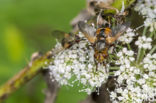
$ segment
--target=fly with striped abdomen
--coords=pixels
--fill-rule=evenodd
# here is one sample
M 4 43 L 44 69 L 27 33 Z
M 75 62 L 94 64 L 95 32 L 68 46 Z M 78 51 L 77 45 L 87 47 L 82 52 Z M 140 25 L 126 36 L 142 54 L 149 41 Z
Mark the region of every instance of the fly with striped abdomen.
M 109 55 L 108 52 L 109 48 L 113 46 L 111 45 L 115 43 L 115 42 L 120 36 L 121 35 L 126 31 L 129 26 L 129 23 L 119 24 L 115 27 L 112 28 L 108 27 L 101 27 L 96 29 L 93 27 L 82 21 L 81 20 L 78 24 L 78 26 L 80 30 L 92 45 L 92 46 L 94 50 L 94 58 L 96 62 L 97 65 L 98 63 L 106 65 L 106 60 Z

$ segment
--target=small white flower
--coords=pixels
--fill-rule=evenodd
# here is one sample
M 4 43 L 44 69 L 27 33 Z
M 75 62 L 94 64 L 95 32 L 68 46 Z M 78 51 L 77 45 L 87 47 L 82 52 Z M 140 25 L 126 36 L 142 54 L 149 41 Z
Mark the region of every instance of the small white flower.
M 117 97 L 117 94 L 113 92 L 111 92 L 111 98 L 114 99 Z
M 88 95 L 90 95 L 92 91 L 92 90 L 88 88 L 84 91 L 87 92 Z
M 135 34 L 131 28 L 128 28 L 125 34 L 119 37 L 118 40 L 119 41 L 123 43 L 124 44 L 126 44 L 127 42 L 127 44 L 132 42 L 133 39 L 136 34 Z
M 139 12 L 144 18 L 146 18 L 144 22 L 144 24 L 146 27 L 150 27 L 150 32 L 153 32 L 156 28 L 156 18 L 155 20 L 156 16 L 156 5 L 155 7 L 156 3 L 155 0 L 138 0 L 138 2 L 136 6 L 135 5 L 135 10 Z
M 151 49 L 152 46 L 151 45 L 152 39 L 148 37 L 148 38 L 144 36 L 140 36 L 142 37 L 138 37 L 138 40 L 135 42 L 135 46 L 136 44 L 139 48 L 150 49 Z
M 146 79 L 148 79 L 150 77 L 146 74 L 145 74 L 142 76 Z
M 117 53 L 117 55 L 119 58 L 117 61 L 118 64 L 116 65 L 120 65 L 120 66 L 119 70 L 115 71 L 114 75 L 117 76 L 116 82 L 116 87 L 114 91 L 110 93 L 110 96 L 112 101 L 116 101 L 118 103 L 127 103 L 130 101 L 132 101 L 134 103 L 142 103 L 143 101 L 147 101 L 152 102 L 156 101 L 156 79 L 155 74 L 156 76 L 156 62 L 153 61 L 156 61 L 156 53 L 152 54 L 147 54 L 141 63 L 136 65 L 142 65 L 138 67 L 133 64 L 134 63 L 135 63 L 134 51 L 128 50 L 127 48 L 123 48 L 122 50 Z M 140 40 L 150 42 L 152 41 L 151 38 L 147 38 L 144 36 L 140 38 L 142 39 Z M 119 94 L 119 96 L 114 96 L 117 94 Z
M 94 58 L 94 51 L 92 47 L 87 47 L 87 45 L 90 45 L 88 41 L 87 40 L 83 40 L 78 43 L 74 44 L 72 47 L 61 52 L 54 56 L 54 62 L 51 66 L 50 64 L 49 66 L 51 77 L 55 77 L 53 78 L 61 85 L 67 85 L 72 86 L 75 80 L 76 81 L 78 81 L 85 86 L 85 89 L 81 91 L 87 92 L 89 94 L 93 91 L 91 90 L 95 90 L 95 88 L 99 87 L 104 83 L 105 83 L 107 79 L 109 74 L 108 74 L 107 70 L 109 66 L 109 65 L 104 66 L 101 64 L 100 63 L 97 67 Z M 74 81 L 72 81 L 72 83 L 69 83 L 69 81 L 72 77 L 76 77 Z M 83 37 L 85 37 L 81 35 L 81 31 L 79 34 Z
M 138 82 L 141 86 L 142 85 L 145 83 L 145 80 L 143 79 L 139 79 Z

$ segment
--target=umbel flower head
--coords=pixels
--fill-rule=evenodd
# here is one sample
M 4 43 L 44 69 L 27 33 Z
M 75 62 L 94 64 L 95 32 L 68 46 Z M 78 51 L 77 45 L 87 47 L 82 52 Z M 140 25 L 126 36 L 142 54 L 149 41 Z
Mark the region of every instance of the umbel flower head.
M 109 76 L 113 76 L 116 81 L 115 85 L 115 89 L 110 91 L 108 90 L 110 94 L 110 98 L 113 103 L 142 103 L 146 102 L 150 103 L 156 101 L 156 46 L 154 45 L 156 38 L 155 25 L 156 19 L 156 15 L 150 14 L 149 12 L 155 13 L 156 6 L 154 4 L 156 3 L 155 0 L 142 0 L 137 3 L 136 10 L 137 11 L 146 18 L 144 23 L 144 28 L 143 33 L 137 33 L 135 29 L 128 28 L 126 32 L 118 38 L 113 49 L 113 53 L 109 53 L 109 61 L 106 65 L 100 64 L 96 64 L 94 56 L 94 50 L 90 43 L 84 36 L 80 31 L 78 35 L 82 40 L 80 42 L 73 44 L 69 49 L 65 49 L 54 56 L 54 60 L 49 67 L 52 80 L 56 80 L 60 85 L 64 85 L 73 86 L 77 81 L 84 86 L 80 91 L 86 92 L 89 94 L 97 89 L 95 88 L 100 88 L 102 84 L 107 82 Z M 59 42 L 55 48 L 63 48 Z M 145 22 L 149 20 L 153 20 L 149 24 Z M 113 70 L 111 69 L 112 67 L 117 69 Z
M 119 68 L 119 70 L 115 72 L 115 76 L 117 76 L 116 82 L 117 80 L 116 88 L 113 92 L 109 93 L 112 95 L 110 95 L 113 102 L 114 103 L 119 103 L 117 102 L 124 103 L 142 103 L 145 101 L 152 102 L 156 101 L 156 97 L 155 99 L 156 93 L 156 76 L 155 78 L 156 72 L 156 53 L 152 54 L 154 55 L 149 54 L 148 53 L 140 64 L 134 64 L 135 62 L 134 52 L 125 48 L 124 48 L 116 55 L 120 58 L 119 59 L 116 64 L 121 66 Z
M 118 70 L 116 71 L 114 71 L 114 75 L 116 78 L 116 87 L 114 91 L 110 91 L 110 93 L 111 101 L 114 103 L 142 103 L 146 102 L 148 103 L 152 103 L 156 101 L 156 46 L 152 45 L 153 40 L 155 40 L 154 38 L 156 35 L 154 32 L 150 34 L 149 35 L 146 28 L 144 28 L 144 32 L 141 36 L 140 34 L 139 36 L 134 33 L 133 30 L 127 30 L 129 31 L 119 38 L 120 48 L 115 48 L 117 52 L 117 59 L 115 62 L 116 66 L 117 64 Z M 137 39 L 132 39 L 132 37 L 137 37 Z M 130 36 L 130 34 L 133 34 L 133 36 Z M 128 40 L 129 37 L 131 37 L 131 39 Z M 132 45 L 132 46 L 130 45 L 131 43 Z
M 108 70 L 107 66 L 100 65 L 100 63 L 97 67 L 94 60 L 94 49 L 90 46 L 88 45 L 91 45 L 87 40 L 86 38 L 78 43 L 75 43 L 72 47 L 61 52 L 54 57 L 54 62 L 53 64 L 49 66 L 51 72 L 50 72 L 51 74 L 57 82 L 61 85 L 66 85 L 73 86 L 74 82 L 78 81 L 80 83 L 84 86 L 82 90 L 79 91 L 82 91 L 87 92 L 89 95 L 95 88 L 100 87 L 101 87 L 102 84 L 105 83 L 108 77 Z M 80 32 L 78 35 L 83 38 L 83 34 Z M 68 81 L 73 78 L 74 78 L 75 78 L 75 80 L 71 82 Z M 58 46 L 57 47 L 58 49 Z
M 156 28 L 156 0 L 138 0 L 138 2 L 136 6 L 135 5 L 135 10 L 139 12 L 139 14 L 140 14 L 145 18 L 144 25 L 144 26 L 148 27 L 149 26 L 150 27 L 150 31 L 153 32 Z

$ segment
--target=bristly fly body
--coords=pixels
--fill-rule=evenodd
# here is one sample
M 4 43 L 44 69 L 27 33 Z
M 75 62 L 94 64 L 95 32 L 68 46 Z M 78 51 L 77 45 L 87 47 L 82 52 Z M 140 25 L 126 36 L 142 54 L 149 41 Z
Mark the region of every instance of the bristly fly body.
M 108 51 L 111 46 L 112 48 L 112 44 L 116 43 L 115 42 L 120 36 L 121 35 L 126 31 L 130 24 L 129 23 L 119 24 L 115 27 L 112 28 L 108 27 L 102 27 L 95 29 L 93 29 L 95 28 L 82 21 L 81 20 L 78 24 L 78 26 L 80 30 L 92 45 L 93 48 L 95 53 L 94 52 L 94 57 L 97 64 L 99 64 L 97 63 L 104 64 L 105 66 L 105 62 L 108 56 L 109 56 Z M 91 28 L 94 28 L 91 30 L 95 30 L 91 32 L 90 33 Z

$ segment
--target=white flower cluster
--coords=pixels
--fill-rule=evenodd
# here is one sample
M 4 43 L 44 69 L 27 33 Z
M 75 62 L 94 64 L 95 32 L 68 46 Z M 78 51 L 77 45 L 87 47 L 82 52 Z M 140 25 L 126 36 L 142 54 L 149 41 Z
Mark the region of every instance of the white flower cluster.
M 146 26 L 149 26 L 150 28 L 151 33 L 155 28 L 156 30 L 156 0 L 138 0 L 138 2 L 136 6 L 135 7 L 136 12 L 137 11 L 142 15 L 144 15 L 142 16 L 146 18 L 146 20 L 144 22 L 145 27 Z
M 144 22 L 144 24 L 147 28 L 149 26 L 150 27 L 149 31 L 152 32 L 155 30 L 156 30 L 156 18 L 154 19 L 147 18 Z
M 118 41 L 123 42 L 121 43 L 126 44 L 127 42 L 127 44 L 132 42 L 133 39 L 136 34 L 135 34 L 131 28 L 128 28 L 125 34 L 124 34 L 118 38 Z
M 130 50 L 127 50 L 127 48 L 123 48 L 123 50 L 117 53 L 117 55 L 119 58 L 119 59 L 116 64 L 121 66 L 119 70 L 115 72 L 115 76 L 117 76 L 116 83 L 117 81 L 116 88 L 114 91 L 110 92 L 110 96 L 113 103 L 142 103 L 146 101 L 151 102 L 152 102 L 156 101 L 156 76 L 155 78 L 156 72 L 156 54 L 151 55 L 149 54 L 145 57 L 142 63 L 138 64 L 135 63 L 134 52 Z
M 57 55 L 54 58 L 54 62 L 53 64 L 49 66 L 50 70 L 51 76 L 54 77 L 57 82 L 61 84 L 59 85 L 66 85 L 73 86 L 73 83 L 77 81 L 82 84 L 84 86 L 82 90 L 79 91 L 82 91 L 87 92 L 89 95 L 96 87 L 100 87 L 103 83 L 105 83 L 108 77 L 108 71 L 106 67 L 102 65 L 99 64 L 97 67 L 94 60 L 94 50 L 90 45 L 89 47 L 90 43 L 86 40 L 83 40 L 78 43 L 75 43 L 72 47 L 61 52 Z M 74 78 L 74 82 L 73 80 L 71 84 L 69 81 L 71 79 Z M 84 35 L 80 34 L 78 35 L 82 36 Z
M 139 36 L 141 37 L 138 37 L 138 39 L 135 43 L 139 48 L 150 49 L 152 48 L 151 44 L 152 40 L 150 37 L 143 36 Z
M 148 55 L 144 58 L 143 63 L 144 65 L 142 66 L 150 71 L 152 71 L 156 70 L 156 53 L 152 55 L 150 54 L 146 54 Z M 156 75 L 155 74 L 155 76 L 156 76 Z M 155 81 L 155 83 L 156 83 L 156 82 Z

